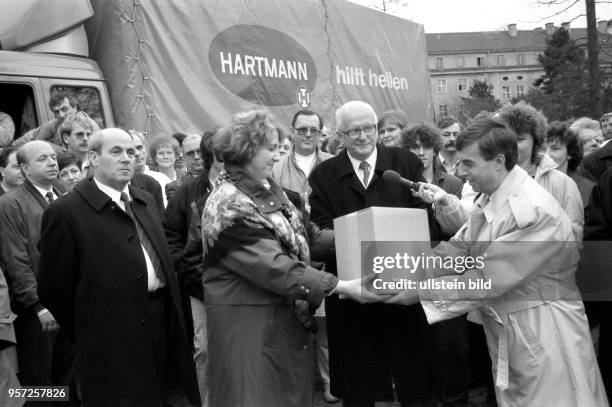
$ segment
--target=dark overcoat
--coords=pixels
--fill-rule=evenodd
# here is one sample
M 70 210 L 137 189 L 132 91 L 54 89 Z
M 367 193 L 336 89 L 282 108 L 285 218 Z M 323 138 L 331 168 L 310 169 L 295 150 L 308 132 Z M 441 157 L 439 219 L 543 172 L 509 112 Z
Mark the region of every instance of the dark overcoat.
M 60 325 L 75 342 L 77 355 L 77 366 L 84 404 L 88 406 L 161 406 L 163 394 L 156 376 L 154 349 L 148 316 L 146 264 L 134 224 L 129 216 L 96 186 L 92 177 L 85 182 L 78 184 L 73 192 L 62 197 L 49 206 L 43 215 L 40 249 L 39 293 L 41 300 L 54 316 Z M 173 355 L 178 373 L 178 380 L 185 393 L 193 403 L 200 404 L 196 375 L 186 334 L 179 290 L 159 215 L 159 211 L 150 194 L 130 186 L 134 213 L 148 235 L 160 259 L 170 295 L 168 356 Z
M 330 362 L 331 388 L 333 395 L 350 400 L 393 400 L 393 385 L 400 401 L 421 399 L 435 393 L 437 384 L 435 373 L 436 355 L 433 332 L 427 323 L 421 304 L 402 306 L 378 303 L 365 305 L 333 295 L 326 300 L 326 309 Z M 377 160 L 372 178 L 366 190 L 356 175 L 345 150 L 338 156 L 323 162 L 314 169 L 309 179 L 312 190 L 310 197 L 311 220 L 322 228 L 333 228 L 333 219 L 357 211 L 373 206 L 417 208 L 429 208 L 418 198 L 414 197 L 408 188 L 398 184 L 385 182 L 381 176 L 386 169 L 396 170 L 402 177 L 413 181 L 422 180 L 423 164 L 417 156 L 407 150 L 399 148 L 387 148 L 378 144 Z M 439 238 L 439 227 L 430 213 L 430 231 L 432 240 Z M 327 263 L 327 271 L 336 274 L 336 258 L 330 258 Z

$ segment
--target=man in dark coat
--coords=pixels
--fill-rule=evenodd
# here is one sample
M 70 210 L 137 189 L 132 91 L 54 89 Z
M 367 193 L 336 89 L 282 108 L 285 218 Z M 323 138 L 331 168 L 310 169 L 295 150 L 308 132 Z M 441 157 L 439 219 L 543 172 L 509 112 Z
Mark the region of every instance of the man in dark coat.
M 141 406 L 184 405 L 189 403 L 200 404 L 196 376 L 186 332 L 178 285 L 156 205 L 149 194 L 127 185 L 134 173 L 134 145 L 130 136 L 121 129 L 104 129 L 90 138 L 90 162 L 94 168 L 94 176 L 77 185 L 74 190 L 51 205 L 43 215 L 40 245 L 40 273 L 39 296 L 76 344 L 77 370 L 80 381 L 84 406 Z
M 200 393 L 204 405 L 207 405 L 208 388 L 207 377 L 207 363 L 208 357 L 206 339 L 206 327 L 202 278 L 202 252 L 203 248 L 200 235 L 199 244 L 194 248 L 197 252 L 193 263 L 189 264 L 186 255 L 186 245 L 190 226 L 192 222 L 200 225 L 202 209 L 206 200 L 212 189 L 212 185 L 209 179 L 209 172 L 214 155 L 207 145 L 208 138 L 198 138 L 199 146 L 194 150 L 195 137 L 189 136 L 184 141 L 182 146 L 188 173 L 199 173 L 195 178 L 176 184 L 176 190 L 169 196 L 167 183 L 166 192 L 169 197 L 168 204 L 163 219 L 163 224 L 171 255 L 181 291 L 187 330 L 189 337 L 194 349 L 194 360 L 198 377 Z
M 374 407 L 374 401 L 393 400 L 393 388 L 403 406 L 428 401 L 437 394 L 435 338 L 421 307 L 399 307 L 381 303 L 364 305 L 333 295 L 326 300 L 326 306 L 330 360 L 331 389 L 333 394 L 343 398 L 345 407 L 364 406 Z M 422 179 L 423 165 L 417 156 L 405 149 L 377 146 L 376 115 L 372 107 L 364 102 L 349 102 L 341 107 L 336 114 L 336 124 L 342 141 L 347 148 L 340 155 L 323 162 L 313 171 L 309 179 L 312 190 L 310 197 L 311 220 L 323 228 L 333 228 L 333 219 L 371 206 L 427 208 L 419 199 L 414 197 L 408 188 L 384 181 L 382 175 L 385 170 L 393 169 L 407 179 L 415 181 Z M 430 215 L 431 240 L 439 239 L 439 227 Z M 336 274 L 336 261 L 334 257 L 327 262 L 327 271 Z
M 612 249 L 612 168 L 607 168 L 600 176 L 598 184 L 594 188 L 590 197 L 589 210 L 590 214 L 584 226 L 584 247 L 581 271 L 583 275 L 579 276 L 586 284 L 589 289 L 585 294 L 585 298 L 598 298 L 598 302 L 590 301 L 589 305 L 592 319 L 600 320 L 600 335 L 598 359 L 603 381 L 609 397 L 612 396 L 612 347 L 610 341 L 612 337 L 612 308 L 609 297 L 611 289 L 609 271 Z M 590 154 L 595 156 L 597 152 Z
M 11 300 L 11 307 L 18 317 L 14 324 L 18 344 L 19 376 L 22 386 L 69 385 L 73 375 L 74 350 L 65 336 L 63 330 L 59 331 L 54 315 L 39 298 L 37 290 L 39 263 L 39 252 L 36 245 L 40 237 L 41 218 L 50 201 L 57 199 L 62 193 L 52 185 L 57 178 L 58 168 L 55 152 L 49 143 L 37 140 L 24 144 L 17 152 L 17 161 L 25 177 L 25 183 L 0 196 L 0 256 L 5 267 Z
M 583 175 L 595 182 L 598 182 L 603 173 L 608 169 L 612 167 L 612 142 L 608 142 L 599 149 L 585 157 L 584 157 L 582 165 L 583 169 Z

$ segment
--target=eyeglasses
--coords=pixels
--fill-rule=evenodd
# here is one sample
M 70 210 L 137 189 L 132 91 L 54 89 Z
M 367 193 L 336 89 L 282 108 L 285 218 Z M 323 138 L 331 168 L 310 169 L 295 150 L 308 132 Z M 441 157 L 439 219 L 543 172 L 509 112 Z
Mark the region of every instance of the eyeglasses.
M 309 131 L 311 136 L 316 137 L 321 135 L 321 131 L 317 128 L 311 127 L 312 128 L 303 127 L 295 129 L 298 134 L 298 135 L 303 136 L 307 135 Z
M 184 153 L 185 156 L 190 158 L 194 158 L 196 154 L 201 157 L 202 156 L 201 153 L 200 149 L 196 149 L 194 150 L 188 151 Z
M 340 133 L 348 136 L 349 138 L 353 139 L 357 139 L 362 133 L 366 135 L 367 136 L 371 136 L 375 134 L 377 129 L 376 125 L 371 124 L 373 125 L 367 125 L 363 127 L 359 128 L 354 128 L 350 129 L 347 131 L 339 131 Z

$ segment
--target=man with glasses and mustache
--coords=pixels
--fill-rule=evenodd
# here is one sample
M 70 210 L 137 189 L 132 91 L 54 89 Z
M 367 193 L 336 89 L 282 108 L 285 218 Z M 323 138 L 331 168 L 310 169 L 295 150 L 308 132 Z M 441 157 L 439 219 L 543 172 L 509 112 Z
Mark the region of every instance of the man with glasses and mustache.
M 363 304 L 331 294 L 326 300 L 326 310 L 329 345 L 331 388 L 333 394 L 343 398 L 345 407 L 373 407 L 376 401 L 393 401 L 395 394 L 403 407 L 435 403 L 439 385 L 435 363 L 437 356 L 434 333 L 427 323 L 422 308 L 414 307 L 404 308 L 387 304 Z M 439 227 L 431 215 L 430 207 L 412 195 L 409 188 L 385 181 L 381 175 L 387 170 L 394 170 L 404 178 L 414 181 L 422 180 L 423 164 L 417 156 L 406 149 L 378 144 L 377 117 L 371 105 L 361 101 L 350 101 L 336 111 L 336 124 L 338 135 L 346 149 L 337 156 L 321 163 L 311 174 L 309 180 L 312 191 L 310 196 L 311 220 L 323 228 L 333 228 L 333 219 L 373 206 L 429 209 L 431 240 L 439 240 Z M 332 254 L 326 263 L 326 271 L 336 275 L 336 260 Z
M 273 169 L 274 180 L 283 188 L 297 193 L 307 202 L 310 189 L 308 182 L 308 175 L 322 162 L 334 156 L 321 150 L 319 146 L 323 128 L 323 120 L 318 113 L 308 110 L 300 110 L 293 117 L 290 136 L 293 140 L 293 146 L 289 153 L 283 155 Z M 318 367 L 323 383 L 323 397 L 326 402 L 331 403 L 339 401 L 330 391 L 328 344 L 325 319 L 324 304 L 322 304 L 316 313 L 319 329 L 317 333 L 317 355 Z
M 300 110 L 295 114 L 293 118 L 290 132 L 293 139 L 293 149 L 287 154 L 283 155 L 279 162 L 274 166 L 273 173 L 274 180 L 282 187 L 298 193 L 303 196 L 308 195 L 310 189 L 308 183 L 307 179 L 312 170 L 320 163 L 334 156 L 324 152 L 319 148 L 319 144 L 322 133 L 323 125 L 323 121 L 320 115 L 314 111 L 306 110 Z
M 446 117 L 437 122 L 437 126 L 440 130 L 442 135 L 443 147 L 438 154 L 436 165 L 440 168 L 438 170 L 457 176 L 457 166 L 458 162 L 457 157 L 457 151 L 455 147 L 455 141 L 461 129 L 459 123 L 455 120 L 449 117 Z

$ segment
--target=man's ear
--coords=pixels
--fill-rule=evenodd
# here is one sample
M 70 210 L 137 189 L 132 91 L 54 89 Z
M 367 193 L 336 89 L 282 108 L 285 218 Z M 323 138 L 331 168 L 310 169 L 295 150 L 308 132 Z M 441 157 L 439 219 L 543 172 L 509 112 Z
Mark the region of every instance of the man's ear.
M 498 154 L 496 158 L 496 163 L 497 165 L 505 168 L 505 164 L 506 158 L 504 154 Z
M 19 166 L 23 175 L 26 176 L 29 174 L 29 167 L 27 163 L 20 163 Z
M 89 151 L 88 154 L 90 166 L 97 167 L 98 165 L 98 158 L 99 156 L 97 152 L 95 151 Z

